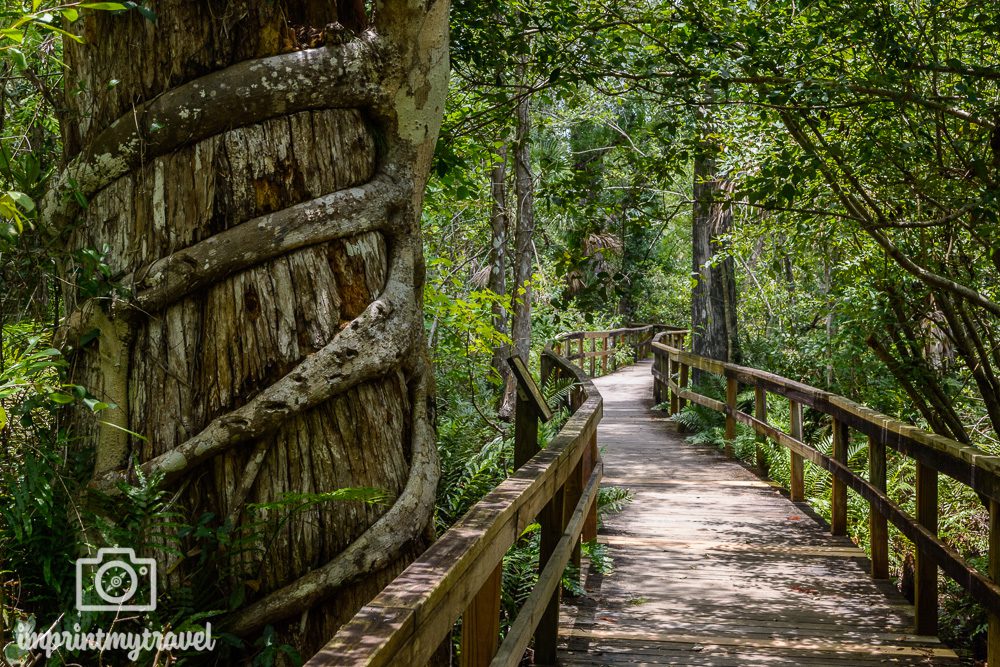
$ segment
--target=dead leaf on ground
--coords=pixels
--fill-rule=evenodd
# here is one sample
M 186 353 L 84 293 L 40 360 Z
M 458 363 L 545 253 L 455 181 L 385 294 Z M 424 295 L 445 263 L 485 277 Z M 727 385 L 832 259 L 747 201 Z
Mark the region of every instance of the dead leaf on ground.
M 818 595 L 819 591 L 818 590 L 805 587 L 797 585 L 792 585 L 791 589 L 797 592 L 813 595 Z

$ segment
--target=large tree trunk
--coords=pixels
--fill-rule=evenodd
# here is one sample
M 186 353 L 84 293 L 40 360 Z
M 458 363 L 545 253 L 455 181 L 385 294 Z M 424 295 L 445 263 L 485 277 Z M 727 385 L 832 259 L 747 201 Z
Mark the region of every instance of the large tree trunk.
M 428 402 L 429 380 L 420 307 L 423 273 L 418 217 L 447 84 L 447 0 L 399 0 L 376 3 L 373 29 L 353 34 L 367 23 L 361 2 L 341 1 L 340 25 L 334 0 L 160 0 L 155 25 L 136 14 L 94 13 L 81 22 L 85 44 L 66 43 L 68 121 L 64 128 L 68 165 L 44 203 L 43 216 L 68 237 L 70 249 L 96 248 L 123 287 L 113 299 L 94 299 L 87 266 L 69 266 L 64 344 L 75 347 L 73 379 L 116 407 L 95 420 L 77 420 L 75 436 L 95 450 L 94 487 L 113 493 L 117 482 L 134 478 L 134 461 L 178 491 L 180 505 L 191 523 L 208 512 L 257 537 L 256 550 L 240 555 L 232 577 L 205 582 L 221 600 L 251 579 L 246 605 L 228 618 L 227 630 L 251 638 L 266 624 L 308 656 L 420 550 L 429 533 L 437 473 Z M 390 494 L 388 504 L 326 503 L 290 516 L 271 534 L 254 529 L 246 505 L 279 501 L 287 493 L 321 493 L 346 487 L 374 487 Z M 193 567 L 182 561 L 164 585 L 195 585 Z M 67 193 L 72 187 L 90 200 L 83 211 Z M 282 509 L 263 514 L 273 522 L 286 516 Z
M 692 293 L 692 349 L 695 353 L 723 361 L 739 362 L 741 358 L 737 329 L 735 265 L 733 259 L 722 245 L 722 238 L 729 233 L 732 222 L 732 211 L 728 199 L 733 185 L 718 174 L 715 158 L 718 148 L 710 137 L 709 123 L 703 118 L 703 135 L 694 164 L 694 194 L 692 236 L 692 259 L 695 284 Z

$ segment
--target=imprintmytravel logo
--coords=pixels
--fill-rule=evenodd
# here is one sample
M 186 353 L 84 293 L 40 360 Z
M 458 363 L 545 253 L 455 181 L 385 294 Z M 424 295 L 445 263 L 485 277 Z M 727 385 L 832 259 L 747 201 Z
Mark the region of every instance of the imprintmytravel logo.
M 134 612 L 154 611 L 156 607 L 156 563 L 154 559 L 138 558 L 132 548 L 101 548 L 94 558 L 81 558 L 76 561 L 76 607 L 78 611 L 111 611 Z M 88 582 L 92 585 L 100 601 L 88 604 L 85 595 Z M 147 596 L 137 596 L 141 584 L 146 584 L 142 588 L 148 592 Z
M 14 646 L 10 646 L 3 652 L 9 661 L 19 662 L 35 651 L 44 651 L 47 658 L 60 650 L 75 652 L 88 651 L 98 652 L 124 650 L 129 660 L 136 661 L 143 651 L 214 651 L 216 642 L 212 635 L 211 623 L 206 623 L 204 630 L 174 632 L 147 628 L 139 632 L 123 632 L 98 628 L 83 631 L 79 623 L 73 625 L 72 630 L 58 630 L 53 627 L 41 632 L 36 630 L 34 618 L 17 622 Z M 76 560 L 76 607 L 79 612 L 143 612 L 156 610 L 156 563 L 153 559 L 137 557 L 133 549 L 116 547 L 99 549 L 96 556 Z

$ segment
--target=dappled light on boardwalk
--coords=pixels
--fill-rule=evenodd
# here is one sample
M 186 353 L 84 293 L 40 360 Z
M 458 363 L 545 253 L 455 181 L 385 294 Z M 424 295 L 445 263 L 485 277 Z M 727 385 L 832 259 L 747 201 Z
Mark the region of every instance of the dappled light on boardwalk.
M 594 380 L 605 399 L 605 416 L 598 432 L 605 463 L 605 486 L 625 486 L 636 496 L 620 514 L 609 517 L 599 535 L 615 565 L 610 575 L 587 571 L 584 598 L 564 597 L 560 659 L 567 665 L 668 664 L 699 665 L 958 665 L 956 655 L 934 637 L 913 635 L 913 609 L 887 582 L 870 579 L 864 553 L 845 537 L 832 537 L 804 503 L 793 503 L 776 488 L 712 447 L 688 444 L 662 416 L 649 411 L 653 403 L 649 362 Z

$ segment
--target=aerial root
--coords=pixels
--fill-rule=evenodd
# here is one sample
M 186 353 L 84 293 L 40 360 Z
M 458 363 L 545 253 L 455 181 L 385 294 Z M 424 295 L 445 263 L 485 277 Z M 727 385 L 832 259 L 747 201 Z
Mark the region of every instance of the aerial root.
M 211 237 L 157 260 L 121 280 L 136 293 L 133 299 L 113 303 L 113 311 L 151 314 L 161 311 L 186 296 L 236 273 L 253 267 L 292 251 L 368 232 L 385 230 L 390 213 L 402 203 L 401 190 L 387 177 L 380 174 L 366 184 L 337 191 L 281 210 L 248 220 Z M 75 345 L 90 326 L 92 307 L 85 304 L 67 317 L 56 341 L 57 346 Z
M 382 94 L 380 82 L 384 79 L 388 62 L 380 39 L 370 31 L 345 44 L 298 51 L 241 62 L 176 87 L 131 111 L 114 122 L 64 168 L 40 204 L 41 219 L 56 231 L 62 230 L 81 209 L 80 199 L 85 201 L 117 179 L 136 169 L 143 163 L 228 130 L 307 110 L 334 108 L 363 108 L 378 105 Z
M 411 468 L 404 490 L 390 509 L 363 534 L 333 559 L 325 564 L 230 616 L 226 624 L 226 630 L 239 636 L 247 636 L 265 626 L 292 617 L 334 593 L 337 589 L 366 574 L 377 571 L 392 562 L 405 546 L 421 535 L 431 517 L 439 475 L 436 442 L 427 415 L 427 370 L 422 362 L 417 374 L 418 380 L 412 399 L 413 418 Z
M 140 465 L 145 475 L 163 474 L 166 485 L 173 482 L 207 459 L 217 456 L 237 445 L 263 437 L 277 430 L 285 421 L 314 407 L 334 396 L 365 382 L 385 375 L 412 353 L 411 329 L 420 322 L 412 297 L 413 260 L 412 251 L 405 247 L 398 248 L 384 292 L 324 347 L 307 357 L 290 372 L 242 406 L 213 420 L 201 432 L 170 450 Z M 127 479 L 127 471 L 117 470 L 99 476 L 91 482 L 91 488 L 110 494 L 116 494 L 118 483 Z

